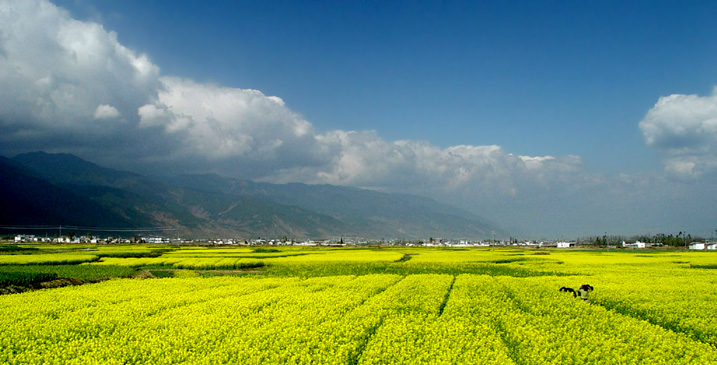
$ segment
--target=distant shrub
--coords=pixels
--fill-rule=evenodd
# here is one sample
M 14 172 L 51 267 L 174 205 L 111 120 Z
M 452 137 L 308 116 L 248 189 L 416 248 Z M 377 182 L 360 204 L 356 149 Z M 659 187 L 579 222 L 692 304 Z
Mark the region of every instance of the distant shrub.
M 159 252 L 153 251 L 155 252 L 113 252 L 99 253 L 98 255 L 99 257 L 126 258 L 135 258 L 154 257 L 158 257 L 162 256 L 163 252 Z
M 177 270 L 175 271 L 174 272 L 174 277 L 177 278 L 190 278 L 199 277 L 200 275 L 194 271 L 190 270 Z
M 568 274 L 551 271 L 534 270 L 523 268 L 506 266 L 501 264 L 483 263 L 468 263 L 460 265 L 441 263 L 408 263 L 401 261 L 389 263 L 365 262 L 347 262 L 338 264 L 324 263 L 297 263 L 274 265 L 270 264 L 266 266 L 266 274 L 270 276 L 290 276 L 307 277 L 349 275 L 389 274 L 406 275 L 433 274 L 441 274 L 456 275 L 467 274 L 497 276 L 527 277 L 542 276 L 562 276 Z
M 9 285 L 22 286 L 30 286 L 38 284 L 42 282 L 53 280 L 58 278 L 57 274 L 52 273 L 30 272 L 0 272 L 0 287 L 11 286 Z
M 257 253 L 269 253 L 282 252 L 281 250 L 274 248 L 259 247 L 253 249 L 252 252 Z
M 170 278 L 174 277 L 173 273 L 172 271 L 160 270 L 150 270 L 150 273 L 156 278 Z
M 85 281 L 93 281 L 110 278 L 121 277 L 130 277 L 136 270 L 130 267 L 106 265 L 105 266 L 93 265 L 43 265 L 10 265 L 0 266 L 0 275 L 28 275 L 29 278 L 32 275 L 48 275 L 53 277 L 47 280 L 58 278 L 73 278 Z
M 28 247 L 24 247 L 12 244 L 8 244 L 6 245 L 0 245 L 0 252 L 5 253 L 25 252 L 30 251 L 36 251 L 39 249 L 32 247 L 33 248 Z

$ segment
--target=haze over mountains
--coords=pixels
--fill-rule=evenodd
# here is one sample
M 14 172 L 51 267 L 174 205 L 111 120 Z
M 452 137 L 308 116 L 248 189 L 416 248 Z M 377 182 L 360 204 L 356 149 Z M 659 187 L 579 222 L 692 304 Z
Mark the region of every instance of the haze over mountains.
M 214 174 L 198 174 L 159 178 L 150 178 L 136 173 L 105 168 L 72 155 L 35 152 L 18 155 L 10 159 L 0 156 L 0 176 L 4 177 L 0 189 L 0 225 L 69 225 L 87 227 L 116 228 L 177 227 L 180 235 L 187 237 L 253 237 L 326 238 L 345 236 L 412 239 L 434 237 L 457 238 L 483 238 L 506 235 L 501 229 L 479 217 L 463 210 L 429 199 L 410 195 L 382 193 L 363 189 L 328 185 L 286 184 L 271 184 L 224 177 Z

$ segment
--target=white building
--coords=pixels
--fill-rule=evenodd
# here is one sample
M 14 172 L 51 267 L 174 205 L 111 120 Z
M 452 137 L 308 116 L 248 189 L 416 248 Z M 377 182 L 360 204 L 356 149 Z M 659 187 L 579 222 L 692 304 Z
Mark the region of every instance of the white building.
M 16 243 L 21 242 L 36 242 L 37 240 L 37 238 L 33 235 L 16 235 L 14 239 L 14 240 Z
M 694 243 L 689 246 L 689 249 L 696 250 L 703 250 L 707 247 L 706 246 L 704 243 Z
M 627 243 L 624 241 L 623 240 L 622 245 L 623 247 L 630 248 L 642 249 L 646 248 L 646 243 L 638 241 L 637 241 L 634 243 Z
M 571 242 L 557 242 L 557 248 L 566 248 L 575 247 L 575 243 Z

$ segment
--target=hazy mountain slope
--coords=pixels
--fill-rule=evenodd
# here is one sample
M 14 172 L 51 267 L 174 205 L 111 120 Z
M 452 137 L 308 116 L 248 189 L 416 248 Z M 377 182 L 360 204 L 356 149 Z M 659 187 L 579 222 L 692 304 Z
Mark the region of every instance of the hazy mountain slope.
M 68 194 L 68 204 L 84 201 L 91 201 L 97 209 L 104 211 L 104 215 L 95 211 L 93 215 L 99 217 L 110 215 L 112 220 L 95 219 L 93 226 L 109 227 L 132 226 L 136 227 L 165 226 L 179 227 L 181 235 L 200 237 L 287 237 L 296 238 L 333 236 L 353 233 L 348 226 L 331 217 L 294 206 L 288 206 L 258 197 L 211 193 L 182 188 L 172 188 L 134 173 L 105 168 L 72 155 L 37 152 L 17 156 L 6 162 L 16 165 L 22 165 L 26 172 L 43 181 L 53 180 L 53 186 Z M 27 209 L 28 213 L 25 220 L 14 220 L 19 224 L 49 224 L 58 220 L 47 218 L 51 215 L 61 219 L 64 212 L 57 207 L 48 207 L 48 214 L 40 214 L 38 208 L 33 206 Z M 8 192 L 15 197 L 14 201 L 33 201 L 27 195 Z M 83 203 L 78 206 L 88 206 Z
M 94 227 L 104 226 L 119 227 L 132 227 L 143 222 L 125 218 L 102 205 L 83 195 L 66 188 L 53 184 L 48 181 L 37 176 L 32 172 L 21 167 L 4 157 L 0 157 L 0 175 L 2 179 L 0 186 L 0 225 L 68 225 Z
M 12 158 L 13 162 L 65 189 L 92 200 L 124 219 L 125 223 L 137 227 L 158 227 L 167 226 L 178 227 L 182 233 L 186 235 L 201 231 L 202 222 L 198 220 L 183 207 L 173 202 L 172 197 L 164 186 L 136 173 L 106 168 L 84 160 L 69 154 L 53 154 L 41 152 L 36 152 L 18 155 Z M 103 227 L 114 227 L 109 224 Z
M 490 237 L 493 233 L 500 234 L 502 230 L 472 214 L 427 198 L 401 194 L 390 194 L 355 188 L 326 185 L 288 184 L 270 184 L 223 177 L 213 174 L 184 175 L 172 180 L 179 184 L 200 190 L 265 197 L 282 204 L 294 205 L 331 216 L 344 222 L 358 232 L 370 232 L 372 237 L 394 238 L 399 237 L 409 238 L 442 237 Z
M 12 158 L 14 162 L 32 171 L 39 176 L 58 184 L 64 184 L 94 186 L 106 186 L 130 191 L 145 195 L 152 195 L 164 192 L 164 187 L 141 175 L 132 172 L 115 170 L 103 167 L 70 154 L 53 154 L 42 152 L 32 152 L 18 155 Z
M 489 237 L 501 230 L 470 213 L 426 198 L 400 194 L 388 194 L 357 188 L 322 185 L 260 183 L 209 174 L 150 179 L 138 174 L 106 168 L 71 155 L 38 152 L 15 156 L 12 160 L 5 159 L 5 165 L 21 168 L 24 173 L 13 171 L 3 172 L 3 176 L 13 176 L 12 184 L 8 183 L 6 205 L 26 204 L 27 208 L 18 214 L 26 224 L 53 224 L 64 218 L 63 204 L 89 208 L 71 214 L 95 217 L 93 226 L 116 227 L 168 226 L 177 227 L 183 236 L 206 237 L 259 237 L 324 238 L 344 235 L 374 238 L 424 238 L 428 237 L 471 238 Z M 62 198 L 62 204 L 48 205 L 44 190 Z M 19 189 L 28 180 L 28 191 Z M 37 200 L 46 201 L 42 207 L 36 204 Z
M 311 211 L 295 206 L 288 206 L 258 197 L 231 195 L 213 192 L 206 192 L 185 188 L 177 188 L 172 190 L 177 202 L 186 207 L 197 217 L 214 222 L 226 229 L 236 232 L 241 232 L 253 237 L 329 237 L 344 234 L 351 234 L 350 227 L 333 217 Z

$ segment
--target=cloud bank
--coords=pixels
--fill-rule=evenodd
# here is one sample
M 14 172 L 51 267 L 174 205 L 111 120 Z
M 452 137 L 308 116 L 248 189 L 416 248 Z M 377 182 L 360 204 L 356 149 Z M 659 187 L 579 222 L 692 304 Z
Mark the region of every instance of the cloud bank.
M 138 147 L 142 154 L 140 162 L 193 165 L 257 179 L 350 185 L 387 189 L 402 189 L 407 186 L 455 190 L 470 185 L 510 195 L 516 195 L 516 179 L 533 179 L 546 182 L 553 176 L 579 169 L 580 157 L 570 156 L 562 158 L 513 156 L 498 146 L 456 146 L 442 149 L 423 141 L 385 141 L 374 131 L 332 131 L 317 133 L 309 122 L 288 108 L 280 97 L 265 95 L 259 91 L 196 83 L 190 79 L 160 75 L 159 67 L 153 64 L 146 55 L 138 54 L 120 44 L 115 33 L 107 31 L 99 24 L 74 20 L 67 12 L 46 1 L 5 1 L 0 11 L 1 32 L 0 56 L 0 120 L 6 152 L 43 147 L 52 150 L 95 151 L 119 160 Z M 105 143 L 108 139 L 123 141 L 111 150 Z M 126 158 L 134 160 L 138 154 L 132 153 Z
M 375 131 L 317 131 L 302 116 L 289 109 L 281 98 L 253 90 L 198 83 L 190 79 L 162 74 L 146 55 L 138 54 L 120 44 L 115 33 L 105 30 L 100 24 L 75 20 L 64 10 L 44 0 L 0 0 L 0 153 L 8 155 L 37 150 L 73 153 L 98 163 L 135 170 L 169 173 L 192 172 L 214 172 L 224 175 L 274 182 L 327 183 L 425 195 L 451 202 L 497 220 L 509 228 L 528 226 L 526 231 L 541 232 L 567 231 L 581 218 L 587 228 L 609 226 L 623 220 L 608 211 L 614 207 L 653 199 L 639 194 L 645 187 L 630 178 L 611 179 L 584 173 L 580 156 L 520 156 L 509 153 L 499 146 L 455 146 L 442 148 L 423 141 L 386 141 Z M 648 144 L 666 153 L 666 169 L 677 174 L 697 175 L 715 169 L 717 98 L 675 95 L 661 99 L 640 124 Z
M 665 170 L 677 177 L 686 178 L 694 178 L 717 171 L 717 88 L 712 95 L 703 97 L 696 95 L 682 95 L 676 94 L 660 98 L 654 107 L 650 109 L 646 116 L 639 124 L 647 144 L 657 149 L 663 154 Z

